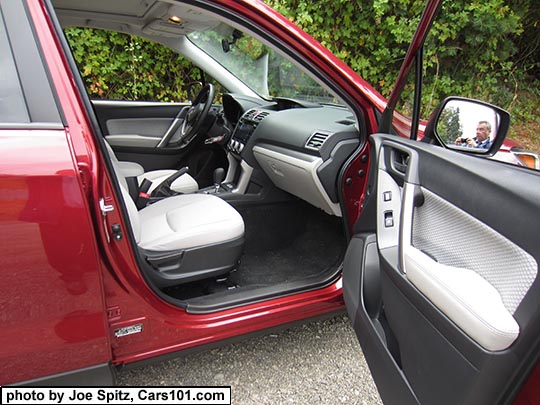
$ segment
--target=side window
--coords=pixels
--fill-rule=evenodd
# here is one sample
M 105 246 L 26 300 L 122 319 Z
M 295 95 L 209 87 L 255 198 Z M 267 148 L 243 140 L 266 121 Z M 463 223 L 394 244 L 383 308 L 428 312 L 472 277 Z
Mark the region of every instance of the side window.
M 6 30 L 3 16 L 0 9 L 0 123 L 29 123 L 30 119 L 15 64 L 8 36 Z
M 190 97 L 190 84 L 206 80 L 216 84 L 210 77 L 202 77 L 199 69 L 186 58 L 163 45 L 145 39 L 137 36 L 110 31 L 87 28 L 72 27 L 66 29 L 65 33 L 89 95 L 91 99 L 134 101 L 188 102 Z M 222 87 L 217 87 L 218 92 L 222 91 Z

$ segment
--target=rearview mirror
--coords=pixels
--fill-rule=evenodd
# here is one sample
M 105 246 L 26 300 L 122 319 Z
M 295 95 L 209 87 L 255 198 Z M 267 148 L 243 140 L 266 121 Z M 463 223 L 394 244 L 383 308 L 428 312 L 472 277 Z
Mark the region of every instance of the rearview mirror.
M 433 115 L 425 130 L 428 137 L 431 130 L 440 143 L 448 148 L 468 153 L 491 155 L 498 151 L 506 135 L 509 127 L 510 117 L 508 112 L 496 106 L 481 101 L 456 97 L 449 97 L 442 103 Z

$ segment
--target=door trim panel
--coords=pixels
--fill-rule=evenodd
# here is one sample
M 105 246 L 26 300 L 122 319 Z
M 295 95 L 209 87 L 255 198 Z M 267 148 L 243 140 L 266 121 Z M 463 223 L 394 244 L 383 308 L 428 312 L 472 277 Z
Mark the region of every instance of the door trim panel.
M 407 404 L 417 404 L 418 400 L 413 391 L 389 350 L 384 337 L 384 328 L 377 319 L 378 309 L 375 314 L 368 315 L 367 309 L 369 306 L 367 296 L 381 296 L 379 279 L 380 275 L 379 259 L 377 253 L 377 240 L 375 234 L 357 234 L 350 241 L 344 260 L 343 279 L 343 294 L 348 313 L 359 341 L 363 349 L 366 360 L 382 398 L 385 403 Z M 372 284 L 368 283 L 370 279 L 375 281 Z M 371 272 L 372 276 L 368 276 Z
M 380 291 L 382 303 L 378 310 L 367 311 L 364 301 L 367 295 L 364 282 L 366 275 L 364 255 L 369 254 L 355 242 L 364 232 L 361 226 L 354 226 L 358 234 L 353 238 L 347 254 L 344 271 L 344 296 L 354 327 L 372 371 L 382 397 L 385 403 L 401 403 L 404 388 L 410 389 L 408 399 L 413 401 L 445 403 L 495 403 L 509 399 L 517 384 L 530 367 L 526 354 L 540 343 L 537 331 L 540 326 L 540 284 L 535 270 L 534 280 L 513 315 L 522 333 L 509 348 L 498 351 L 487 351 L 468 336 L 407 279 L 403 264 L 403 241 L 379 245 L 379 284 L 370 282 L 369 290 Z M 481 222 L 526 253 L 536 268 L 540 258 L 540 250 L 536 236 L 540 227 L 540 173 L 490 160 L 461 154 L 428 144 L 378 134 L 370 137 L 371 155 L 377 157 L 379 170 L 371 170 L 370 175 L 378 176 L 382 171 L 389 175 L 398 187 L 405 185 L 406 194 L 402 196 L 399 228 L 411 235 L 414 229 L 413 214 L 415 207 L 422 206 L 425 197 L 421 191 L 426 190 L 451 203 L 456 210 Z M 388 148 L 404 153 L 410 158 L 398 160 L 398 165 L 388 163 L 392 155 Z M 379 382 L 387 378 L 396 379 L 400 374 L 404 380 L 400 386 Z M 377 187 L 369 198 L 381 199 L 378 178 L 369 182 Z M 384 212 L 377 212 L 377 224 L 384 224 L 380 217 Z
M 119 129 L 114 125 L 110 127 L 108 122 L 124 121 L 123 124 L 129 122 L 125 120 L 153 120 L 163 132 L 159 135 L 160 139 L 164 135 L 167 129 L 177 115 L 188 103 L 147 102 L 135 101 L 120 101 L 98 100 L 92 100 L 92 105 L 94 109 L 104 136 L 118 134 L 111 131 Z M 147 133 L 140 133 L 140 130 L 135 132 L 128 132 L 128 134 L 150 135 Z
M 170 126 L 173 119 L 168 117 L 152 117 L 148 118 L 115 118 L 107 120 L 107 130 L 108 136 L 127 135 L 136 135 L 152 137 L 161 139 Z

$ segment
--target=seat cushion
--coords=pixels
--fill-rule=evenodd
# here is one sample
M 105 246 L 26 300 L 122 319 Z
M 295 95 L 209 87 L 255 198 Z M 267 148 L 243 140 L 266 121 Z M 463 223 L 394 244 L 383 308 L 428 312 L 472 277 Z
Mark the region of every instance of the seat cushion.
M 167 198 L 150 205 L 139 211 L 140 227 L 140 239 L 137 243 L 141 248 L 154 251 L 167 251 L 206 246 L 231 241 L 244 236 L 244 223 L 242 217 L 233 207 L 223 200 L 214 196 L 203 194 L 185 194 Z
M 185 173 L 174 181 L 171 186 L 172 190 L 184 194 L 197 192 L 199 188 L 198 184 L 194 178 L 189 175 L 190 174 Z M 138 181 L 140 185 L 145 178 L 152 182 L 152 184 L 148 192 L 149 194 L 159 185 L 170 176 L 176 172 L 176 170 L 154 170 L 143 174 L 138 176 Z

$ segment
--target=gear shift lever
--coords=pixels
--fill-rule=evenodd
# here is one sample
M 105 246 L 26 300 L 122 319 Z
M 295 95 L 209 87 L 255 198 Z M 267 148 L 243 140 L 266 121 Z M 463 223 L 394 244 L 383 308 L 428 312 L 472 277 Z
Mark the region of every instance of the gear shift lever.
M 213 175 L 213 179 L 215 188 L 215 193 L 219 193 L 220 186 L 225 176 L 225 170 L 222 168 L 216 168 L 214 171 Z

